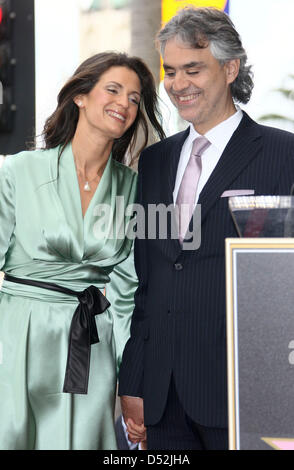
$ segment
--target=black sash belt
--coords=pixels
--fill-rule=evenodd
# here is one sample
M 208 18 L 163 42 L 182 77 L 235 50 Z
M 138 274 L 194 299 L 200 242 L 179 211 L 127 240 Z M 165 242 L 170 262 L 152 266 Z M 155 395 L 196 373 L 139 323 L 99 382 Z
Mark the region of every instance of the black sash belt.
M 98 333 L 95 319 L 95 315 L 103 313 L 110 305 L 109 301 L 100 291 L 100 290 L 92 285 L 81 292 L 76 292 L 52 283 L 23 279 L 12 276 L 5 273 L 4 279 L 8 281 L 38 287 L 55 291 L 72 296 L 78 297 L 79 305 L 75 311 L 72 319 L 69 336 L 69 341 L 67 361 L 63 391 L 67 393 L 87 394 L 89 375 L 91 344 L 99 343 Z

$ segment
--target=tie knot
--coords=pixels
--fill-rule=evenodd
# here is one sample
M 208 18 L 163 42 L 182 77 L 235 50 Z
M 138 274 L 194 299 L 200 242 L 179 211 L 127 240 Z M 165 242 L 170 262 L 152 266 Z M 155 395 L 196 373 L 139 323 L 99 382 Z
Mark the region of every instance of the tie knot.
M 211 144 L 206 137 L 202 136 L 197 138 L 196 138 L 193 143 L 192 151 L 192 155 L 200 157 L 203 153 Z

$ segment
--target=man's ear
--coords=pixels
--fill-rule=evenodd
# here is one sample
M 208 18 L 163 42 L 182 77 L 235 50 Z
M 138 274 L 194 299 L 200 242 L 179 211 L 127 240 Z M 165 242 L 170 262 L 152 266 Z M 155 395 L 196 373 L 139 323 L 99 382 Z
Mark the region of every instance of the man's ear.
M 230 84 L 234 82 L 237 77 L 239 73 L 240 65 L 240 59 L 233 59 L 225 63 L 227 78 L 227 83 Z

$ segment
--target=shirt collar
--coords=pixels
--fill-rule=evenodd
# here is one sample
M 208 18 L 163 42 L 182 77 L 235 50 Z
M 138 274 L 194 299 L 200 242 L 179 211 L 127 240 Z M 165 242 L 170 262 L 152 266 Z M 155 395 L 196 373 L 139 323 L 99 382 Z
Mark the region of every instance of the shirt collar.
M 242 120 L 243 114 L 242 110 L 236 105 L 236 113 L 235 113 L 227 119 L 208 131 L 205 135 L 212 145 L 216 147 L 218 151 L 222 153 L 235 130 L 236 130 Z M 190 123 L 190 131 L 187 143 L 192 145 L 192 143 L 196 138 L 201 136 L 195 129 L 192 123 Z

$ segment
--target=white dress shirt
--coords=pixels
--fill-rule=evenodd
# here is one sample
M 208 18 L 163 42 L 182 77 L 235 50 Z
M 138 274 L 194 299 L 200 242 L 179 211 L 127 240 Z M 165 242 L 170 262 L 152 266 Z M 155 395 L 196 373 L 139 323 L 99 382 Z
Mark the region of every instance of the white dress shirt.
M 243 114 L 241 109 L 237 108 L 236 113 L 207 132 L 204 136 L 210 141 L 211 145 L 202 153 L 202 170 L 198 185 L 195 201 L 196 206 L 200 194 L 217 164 L 222 154 L 230 139 L 242 120 Z M 191 154 L 193 141 L 201 135 L 194 128 L 193 124 L 190 124 L 190 132 L 183 145 L 179 161 L 173 195 L 174 204 L 176 201 L 179 189 L 183 176 Z

